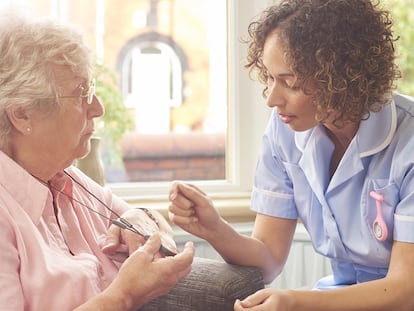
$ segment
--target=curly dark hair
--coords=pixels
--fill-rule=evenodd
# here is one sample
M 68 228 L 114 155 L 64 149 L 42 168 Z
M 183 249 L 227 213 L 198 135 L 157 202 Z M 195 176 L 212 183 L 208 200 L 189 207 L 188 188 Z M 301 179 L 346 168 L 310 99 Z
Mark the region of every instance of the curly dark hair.
M 334 123 L 338 126 L 348 121 L 356 122 L 369 117 L 370 111 L 378 111 L 388 102 L 395 86 L 394 81 L 402 75 L 394 61 L 396 57 L 394 43 L 397 39 L 393 38 L 392 23 L 389 12 L 380 8 L 379 2 L 374 3 L 369 0 L 284 0 L 277 4 L 266 9 L 258 19 L 250 24 L 248 29 L 249 37 L 248 41 L 249 45 L 246 68 L 258 70 L 258 80 L 266 85 L 267 73 L 262 61 L 264 44 L 268 36 L 276 30 L 286 46 L 288 65 L 299 80 L 302 91 L 313 96 L 317 107 L 317 120 L 322 122 L 330 116 L 335 115 Z M 266 97 L 268 89 L 266 86 L 262 93 Z

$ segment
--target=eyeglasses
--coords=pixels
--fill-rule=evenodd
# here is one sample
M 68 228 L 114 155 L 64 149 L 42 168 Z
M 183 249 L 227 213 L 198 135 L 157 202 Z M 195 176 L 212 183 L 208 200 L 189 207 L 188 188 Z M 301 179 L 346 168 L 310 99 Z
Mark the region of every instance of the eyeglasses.
M 87 104 L 90 105 L 92 104 L 96 89 L 96 80 L 94 79 L 93 78 L 89 84 L 89 85 L 88 89 L 84 90 L 86 89 L 81 85 L 78 87 L 76 91 L 79 92 L 79 95 L 66 95 L 60 96 L 62 95 L 57 95 L 57 98 L 86 98 L 87 100 Z

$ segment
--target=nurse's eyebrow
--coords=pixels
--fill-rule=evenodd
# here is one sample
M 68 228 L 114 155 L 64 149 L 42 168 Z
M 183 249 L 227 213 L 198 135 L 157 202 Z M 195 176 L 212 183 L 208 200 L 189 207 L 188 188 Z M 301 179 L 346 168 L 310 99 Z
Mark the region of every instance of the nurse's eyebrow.
M 296 76 L 294 74 L 290 72 L 285 72 L 287 73 L 283 73 L 275 74 L 274 77 L 281 78 L 291 78 Z M 265 65 L 264 68 L 268 74 L 272 74 L 267 68 Z
M 296 76 L 292 73 L 283 73 L 275 75 L 280 78 L 289 78 L 294 77 Z

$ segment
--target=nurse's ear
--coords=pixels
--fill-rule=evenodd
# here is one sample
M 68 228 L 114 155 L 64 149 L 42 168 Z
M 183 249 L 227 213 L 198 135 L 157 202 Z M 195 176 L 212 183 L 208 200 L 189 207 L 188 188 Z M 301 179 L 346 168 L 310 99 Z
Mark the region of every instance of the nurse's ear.
M 10 122 L 16 130 L 24 135 L 28 135 L 32 132 L 31 120 L 25 108 L 20 106 L 14 105 L 10 106 L 6 108 L 6 113 Z

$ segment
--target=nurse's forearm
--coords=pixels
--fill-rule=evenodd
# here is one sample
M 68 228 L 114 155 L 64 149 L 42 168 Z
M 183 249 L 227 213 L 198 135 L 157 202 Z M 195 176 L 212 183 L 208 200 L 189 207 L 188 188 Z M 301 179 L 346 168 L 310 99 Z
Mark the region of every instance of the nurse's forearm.
M 207 240 L 218 252 L 227 263 L 249 266 L 253 266 L 257 267 L 263 271 L 264 279 L 265 283 L 270 283 L 278 275 L 279 275 L 285 263 L 287 255 L 284 257 L 278 258 L 274 258 L 263 242 L 251 237 L 239 233 L 230 225 L 227 222 L 223 221 L 218 227 L 214 236 L 210 236 Z

